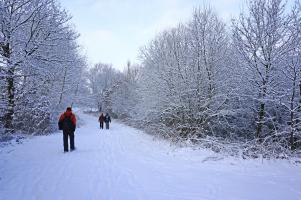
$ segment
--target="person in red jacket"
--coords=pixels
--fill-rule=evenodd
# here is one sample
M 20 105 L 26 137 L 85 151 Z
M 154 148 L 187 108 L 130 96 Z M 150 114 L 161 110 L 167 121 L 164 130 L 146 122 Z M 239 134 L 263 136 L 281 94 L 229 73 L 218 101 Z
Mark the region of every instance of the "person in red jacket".
M 76 127 L 76 118 L 72 111 L 71 107 L 67 107 L 66 112 L 65 112 L 60 116 L 58 124 L 59 128 L 59 130 L 63 130 L 63 136 L 64 152 L 68 152 L 68 136 L 70 140 L 70 149 L 71 151 L 75 150 L 74 141 L 74 134 Z
M 100 124 L 100 129 L 103 129 L 103 125 L 105 117 L 104 116 L 102 112 L 101 115 L 100 115 L 98 120 Z

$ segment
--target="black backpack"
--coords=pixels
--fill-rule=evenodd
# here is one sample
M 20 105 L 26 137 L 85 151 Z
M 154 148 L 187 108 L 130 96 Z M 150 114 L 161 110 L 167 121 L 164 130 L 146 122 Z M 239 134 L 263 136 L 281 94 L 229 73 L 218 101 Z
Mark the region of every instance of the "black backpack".
M 104 120 L 106 123 L 111 122 L 110 116 L 108 115 L 106 115 L 105 118 L 105 120 Z
M 74 127 L 73 123 L 72 125 L 71 115 L 69 116 L 65 116 L 63 120 L 62 121 L 62 130 L 69 131 L 73 131 Z

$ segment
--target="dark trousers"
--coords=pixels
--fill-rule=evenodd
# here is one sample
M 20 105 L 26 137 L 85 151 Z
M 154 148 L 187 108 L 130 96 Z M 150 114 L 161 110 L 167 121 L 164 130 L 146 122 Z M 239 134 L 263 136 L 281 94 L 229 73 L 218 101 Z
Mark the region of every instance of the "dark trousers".
M 72 131 L 63 131 L 63 139 L 64 147 L 64 151 L 68 151 L 69 150 L 68 147 L 68 136 L 70 140 L 70 149 L 73 150 L 75 149 L 74 142 L 74 132 Z
M 104 123 L 106 124 L 106 129 L 109 129 L 109 122 Z
M 100 129 L 103 129 L 103 122 L 100 122 Z

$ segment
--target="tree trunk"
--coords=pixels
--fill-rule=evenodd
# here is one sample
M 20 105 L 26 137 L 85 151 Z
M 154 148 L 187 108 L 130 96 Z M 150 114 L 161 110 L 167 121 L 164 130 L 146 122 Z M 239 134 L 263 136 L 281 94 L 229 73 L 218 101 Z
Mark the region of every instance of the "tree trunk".
M 260 107 L 258 114 L 258 123 L 256 131 L 256 138 L 260 140 L 258 141 L 261 142 L 261 133 L 263 124 L 263 120 L 265 112 L 265 105 L 266 104 L 262 103 L 261 102 Z
M 62 84 L 61 95 L 60 93 L 59 103 L 58 104 L 60 105 L 62 101 L 63 97 L 63 95 L 65 86 L 67 71 L 67 67 L 65 67 L 63 80 Z
M 290 145 L 292 151 L 294 148 L 294 137 L 296 125 L 295 113 L 294 108 L 295 95 L 296 87 L 296 70 L 294 73 L 293 86 L 292 90 L 293 88 L 290 104 L 290 124 L 291 128 L 290 137 Z
M 79 87 L 79 83 L 78 81 L 75 92 L 75 96 L 76 98 L 78 93 Z M 71 107 L 73 107 L 74 102 L 72 100 Z
M 261 144 L 262 140 L 262 128 L 264 123 L 265 109 L 265 102 L 264 102 L 267 95 L 267 86 L 269 78 L 269 73 L 270 65 L 265 65 L 266 72 L 265 73 L 265 77 L 262 82 L 262 86 L 260 95 L 262 99 L 260 100 L 264 101 L 260 103 L 260 106 L 258 114 L 258 123 L 256 131 L 256 137 Z
M 15 107 L 15 95 L 14 76 L 15 70 L 13 66 L 11 66 L 10 59 L 10 53 L 11 55 L 10 46 L 8 42 L 7 44 L 2 46 L 3 54 L 4 58 L 8 61 L 6 63 L 7 65 L 7 69 L 6 84 L 7 102 L 7 106 L 6 111 L 4 117 L 5 122 L 4 125 L 5 131 L 8 133 L 12 133 L 14 132 L 13 123 L 13 119 Z

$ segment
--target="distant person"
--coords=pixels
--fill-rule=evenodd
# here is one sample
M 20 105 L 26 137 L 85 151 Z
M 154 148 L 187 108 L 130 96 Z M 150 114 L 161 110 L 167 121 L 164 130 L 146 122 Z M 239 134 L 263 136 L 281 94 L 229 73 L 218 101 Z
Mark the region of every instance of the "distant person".
M 105 118 L 104 114 L 102 112 L 101 115 L 100 115 L 98 120 L 100 124 L 100 129 L 103 129 L 103 125 Z
M 68 136 L 70 140 L 70 149 L 71 151 L 75 150 L 74 141 L 74 134 L 76 127 L 76 118 L 72 111 L 71 107 L 67 107 L 66 112 L 65 112 L 60 116 L 58 124 L 59 128 L 59 130 L 63 130 L 63 136 L 64 152 L 68 152 L 69 151 L 68 146 Z
M 108 113 L 106 113 L 104 121 L 106 125 L 106 129 L 109 129 L 109 123 L 111 123 L 111 119 Z

